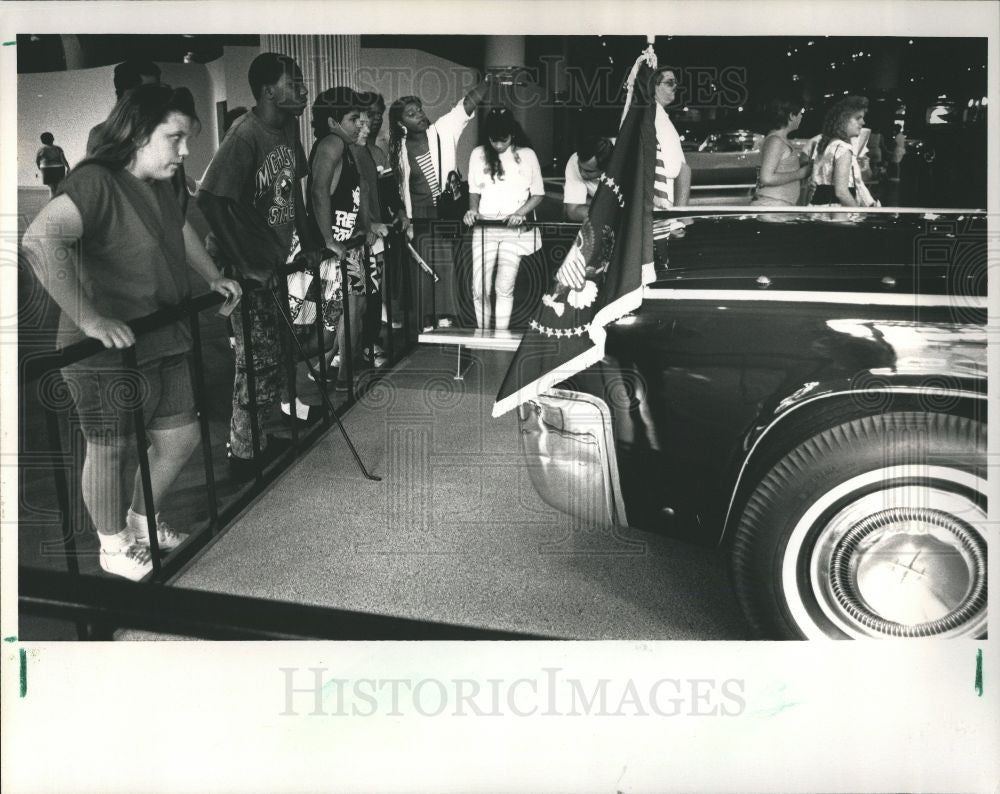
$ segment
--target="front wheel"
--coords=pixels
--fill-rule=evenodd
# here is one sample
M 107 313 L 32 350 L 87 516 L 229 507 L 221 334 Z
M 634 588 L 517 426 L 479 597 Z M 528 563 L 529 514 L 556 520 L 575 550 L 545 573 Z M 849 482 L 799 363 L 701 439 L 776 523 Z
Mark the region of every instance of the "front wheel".
M 732 572 L 737 594 L 751 625 L 762 636 L 776 639 L 966 637 L 985 636 L 987 615 L 985 425 L 969 419 L 930 413 L 896 413 L 857 419 L 819 433 L 792 450 L 765 475 L 748 500 L 732 540 Z

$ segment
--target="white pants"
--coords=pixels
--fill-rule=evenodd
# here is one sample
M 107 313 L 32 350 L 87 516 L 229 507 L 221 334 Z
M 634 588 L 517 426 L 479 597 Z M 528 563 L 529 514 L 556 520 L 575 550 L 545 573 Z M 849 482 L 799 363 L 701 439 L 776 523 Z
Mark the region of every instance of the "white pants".
M 476 227 L 472 239 L 472 257 L 473 265 L 472 290 L 478 327 L 489 328 L 491 321 L 491 299 L 494 289 L 494 275 L 496 296 L 495 328 L 507 329 L 510 323 L 515 282 L 522 257 L 533 253 L 542 246 L 538 230 L 496 227 Z

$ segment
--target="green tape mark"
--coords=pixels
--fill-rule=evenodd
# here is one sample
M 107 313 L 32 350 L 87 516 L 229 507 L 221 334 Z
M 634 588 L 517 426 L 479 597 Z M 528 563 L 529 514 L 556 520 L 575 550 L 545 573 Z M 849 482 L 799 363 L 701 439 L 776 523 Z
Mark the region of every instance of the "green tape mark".
M 3 46 L 12 46 L 16 45 L 16 41 L 6 41 L 8 42 L 3 42 Z
M 982 649 L 978 649 L 976 663 L 975 683 L 974 685 L 978 695 L 980 698 L 983 694 L 983 654 Z
M 22 698 L 26 697 L 27 689 L 27 654 L 26 649 L 21 648 L 19 652 L 20 660 L 20 697 Z
M 8 636 L 10 637 L 5 637 L 4 640 L 6 642 L 12 643 L 17 641 L 17 637 L 15 636 Z

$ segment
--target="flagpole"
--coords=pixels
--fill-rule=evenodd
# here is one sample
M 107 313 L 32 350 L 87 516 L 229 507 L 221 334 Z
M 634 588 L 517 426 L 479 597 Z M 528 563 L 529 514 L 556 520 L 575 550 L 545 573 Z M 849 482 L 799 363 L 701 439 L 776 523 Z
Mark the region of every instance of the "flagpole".
M 557 274 L 551 290 L 544 296 L 510 366 L 492 409 L 494 419 L 603 360 L 607 332 L 603 327 L 642 305 L 643 287 L 654 279 L 652 255 L 652 199 L 655 150 L 654 105 L 644 67 L 655 70 L 657 63 L 652 36 L 647 36 L 647 46 L 637 59 L 628 76 L 628 92 L 616 147 L 584 222 L 559 271 L 568 268 L 575 276 L 568 280 Z M 635 106 L 635 87 L 638 82 L 642 106 Z
M 635 80 L 642 63 L 646 63 L 652 70 L 656 70 L 658 63 L 654 48 L 655 36 L 651 35 L 646 35 L 647 46 L 637 59 L 629 73 L 626 79 L 627 93 L 621 117 L 619 123 L 619 129 L 624 122 L 632 103 Z

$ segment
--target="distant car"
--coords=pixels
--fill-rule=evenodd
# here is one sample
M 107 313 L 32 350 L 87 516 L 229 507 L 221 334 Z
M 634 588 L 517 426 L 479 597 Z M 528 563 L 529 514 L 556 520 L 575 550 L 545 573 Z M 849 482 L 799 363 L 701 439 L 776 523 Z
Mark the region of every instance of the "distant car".
M 692 171 L 692 186 L 717 185 L 744 185 L 750 187 L 754 186 L 761 161 L 761 149 L 765 135 L 747 130 L 732 130 L 708 134 L 693 150 L 685 151 L 685 158 Z
M 656 281 L 645 288 L 641 309 L 607 327 L 606 353 L 599 373 L 591 372 L 520 407 L 519 416 L 523 449 L 535 487 L 548 504 L 594 523 L 663 532 L 720 547 L 728 554 L 736 594 L 754 631 L 765 639 L 984 637 L 987 623 L 987 444 L 986 214 L 972 211 L 899 212 L 753 212 L 694 216 L 670 225 L 656 242 Z
M 705 124 L 701 123 L 687 122 L 675 122 L 675 127 L 678 133 L 683 151 L 685 152 L 697 151 L 699 147 L 708 135 L 708 131 Z
M 921 138 L 913 138 L 907 137 L 906 144 L 906 157 L 917 158 L 928 164 L 933 163 L 936 158 L 936 150 L 933 144 L 926 140 Z

